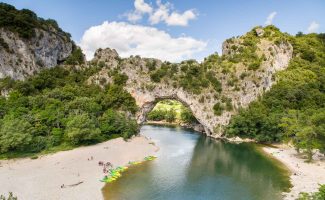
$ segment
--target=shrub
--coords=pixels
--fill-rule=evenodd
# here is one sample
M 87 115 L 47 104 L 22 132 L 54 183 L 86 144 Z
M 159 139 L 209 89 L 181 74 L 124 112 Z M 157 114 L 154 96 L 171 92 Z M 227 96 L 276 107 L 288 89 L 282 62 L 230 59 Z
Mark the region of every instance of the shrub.
M 5 195 L 0 195 L 0 200 L 18 200 L 18 198 L 14 196 L 12 192 L 9 192 L 9 196 L 7 197 L 3 196 Z
M 147 115 L 148 120 L 159 121 L 165 120 L 166 112 L 165 110 L 155 109 L 151 111 L 148 115 L 148 117 Z
M 146 65 L 149 71 L 153 71 L 156 70 L 156 60 L 151 60 L 153 61 L 148 61 L 147 60 Z
M 222 115 L 222 113 L 224 109 L 224 108 L 221 103 L 217 102 L 219 103 L 217 103 L 213 106 L 214 114 L 218 116 Z
M 79 48 L 75 48 L 72 52 L 70 56 L 66 59 L 65 64 L 72 65 L 80 65 L 85 63 L 85 61 L 84 54 L 83 54 L 81 49 L 78 47 Z
M 115 75 L 113 77 L 114 84 L 118 85 L 123 86 L 125 85 L 128 79 L 128 76 L 127 75 L 123 73 L 124 74 L 119 73 L 115 73 Z

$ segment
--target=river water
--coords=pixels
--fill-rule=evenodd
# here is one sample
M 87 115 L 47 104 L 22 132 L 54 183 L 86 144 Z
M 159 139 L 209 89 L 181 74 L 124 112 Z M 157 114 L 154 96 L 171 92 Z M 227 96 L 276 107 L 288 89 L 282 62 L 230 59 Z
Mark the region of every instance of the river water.
M 274 200 L 281 199 L 281 192 L 287 190 L 290 184 L 286 171 L 282 168 L 280 164 L 262 154 L 254 144 L 243 143 L 241 144 L 233 144 L 215 140 L 201 135 L 192 131 L 177 127 L 169 127 L 146 125 L 141 128 L 141 134 L 151 138 L 160 149 L 157 153 L 158 159 L 131 167 L 125 172 L 121 178 L 114 182 L 106 185 L 102 190 L 105 199 L 132 200 L 200 200 L 212 199 L 215 200 Z

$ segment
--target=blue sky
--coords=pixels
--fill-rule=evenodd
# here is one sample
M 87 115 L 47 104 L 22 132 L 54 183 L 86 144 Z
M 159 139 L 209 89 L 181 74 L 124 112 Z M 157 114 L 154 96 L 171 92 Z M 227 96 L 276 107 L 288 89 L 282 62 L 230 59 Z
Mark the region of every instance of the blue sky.
M 154 1 L 148 0 L 94 0 L 90 1 L 80 0 L 8 0 L 2 1 L 14 5 L 19 9 L 26 8 L 32 10 L 42 17 L 55 19 L 63 29 L 71 34 L 76 43 L 81 45 L 89 59 L 97 47 L 115 47 L 122 56 L 133 54 L 138 54 L 143 56 L 156 57 L 167 60 L 176 61 L 191 58 L 200 59 L 216 51 L 220 51 L 222 42 L 229 37 L 241 35 L 257 25 L 264 25 L 268 17 L 273 14 L 269 22 L 275 25 L 285 32 L 295 35 L 298 31 L 307 32 L 325 32 L 325 0 L 203 0 L 168 0 Z

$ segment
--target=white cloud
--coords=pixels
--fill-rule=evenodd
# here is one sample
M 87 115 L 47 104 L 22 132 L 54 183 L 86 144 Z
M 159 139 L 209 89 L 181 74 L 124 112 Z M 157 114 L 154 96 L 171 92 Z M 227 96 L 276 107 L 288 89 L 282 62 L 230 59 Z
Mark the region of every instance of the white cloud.
M 142 19 L 143 15 L 147 13 L 147 14 L 151 14 L 153 10 L 153 8 L 148 4 L 143 1 L 145 0 L 135 0 L 134 3 L 135 10 L 127 12 L 123 15 L 122 16 L 126 17 L 130 22 L 135 23 Z
M 169 16 L 170 9 L 171 5 L 167 2 L 166 4 L 162 4 L 159 0 L 157 2 L 158 7 L 159 8 L 155 9 L 154 13 L 149 16 L 149 20 L 151 24 L 157 24 L 162 21 L 166 20 Z
M 167 25 L 180 26 L 186 26 L 188 25 L 188 21 L 196 18 L 196 15 L 193 10 L 188 10 L 181 14 L 180 14 L 176 12 L 171 13 L 171 15 L 165 20 L 167 24 Z
M 317 22 L 313 21 L 313 23 L 312 21 L 307 30 L 308 33 L 312 33 L 317 32 L 320 26 Z
M 90 27 L 84 34 L 79 45 L 81 46 L 88 60 L 93 58 L 93 55 L 96 49 L 101 48 L 113 48 L 117 50 L 121 57 L 127 57 L 131 55 L 139 55 L 145 57 L 152 57 L 175 62 L 191 58 L 196 53 L 203 51 L 207 47 L 207 42 L 201 41 L 187 36 L 173 37 L 164 31 L 151 27 L 131 24 L 123 22 L 109 22 L 105 21 L 101 25 Z
M 265 25 L 271 25 L 275 16 L 277 15 L 277 12 L 273 12 L 269 14 L 265 22 Z
M 155 8 L 144 2 L 144 0 L 135 0 L 134 4 L 135 10 L 127 13 L 126 15 L 128 20 L 133 23 L 137 21 L 143 17 L 143 15 L 148 14 L 148 18 L 150 23 L 153 24 L 157 24 L 161 22 L 165 22 L 168 26 L 187 26 L 190 20 L 196 19 L 197 18 L 197 14 L 193 9 L 187 10 L 182 13 L 180 13 L 174 10 L 173 6 L 171 3 L 167 2 L 165 4 L 161 3 L 161 0 L 157 0 L 156 3 L 157 7 Z
M 145 0 L 135 0 L 134 2 L 134 6 L 136 10 L 137 11 L 141 13 L 151 13 L 152 11 L 152 7 L 148 4 L 143 1 Z
M 142 14 L 138 12 L 128 12 L 130 13 L 126 13 L 125 15 L 130 22 L 135 23 L 142 19 Z

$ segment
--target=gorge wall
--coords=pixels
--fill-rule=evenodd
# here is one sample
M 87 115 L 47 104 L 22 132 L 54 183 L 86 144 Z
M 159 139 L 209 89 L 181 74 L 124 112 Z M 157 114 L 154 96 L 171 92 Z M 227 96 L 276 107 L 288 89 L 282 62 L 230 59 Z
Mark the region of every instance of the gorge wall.
M 149 58 L 141 58 L 137 56 L 121 59 L 115 50 L 109 49 L 100 49 L 96 51 L 94 59 L 91 62 L 104 67 L 95 75 L 88 78 L 88 83 L 94 83 L 103 86 L 106 84 L 116 82 L 122 78 L 125 79 L 124 87 L 135 99 L 139 109 L 136 115 L 138 123 L 143 123 L 146 119 L 146 114 L 152 110 L 158 100 L 165 99 L 174 99 L 182 102 L 185 106 L 189 107 L 195 117 L 204 127 L 206 134 L 213 137 L 222 137 L 225 126 L 229 123 L 231 116 L 237 113 L 240 108 L 248 106 L 251 102 L 255 100 L 271 87 L 276 81 L 275 73 L 286 68 L 292 56 L 293 51 L 292 46 L 289 42 L 273 37 L 274 31 L 272 27 L 270 28 L 255 28 L 250 32 L 243 36 L 227 40 L 223 44 L 223 54 L 221 57 L 217 55 L 212 55 L 208 57 L 201 63 L 192 60 L 186 61 L 176 64 L 171 63 Z
M 9 77 L 16 79 L 23 79 L 26 77 L 34 74 L 43 68 L 48 68 L 53 67 L 61 63 L 71 54 L 73 47 L 73 43 L 70 39 L 65 36 L 60 34 L 57 30 L 47 31 L 39 29 L 35 29 L 35 36 L 29 39 L 25 39 L 20 37 L 17 33 L 12 32 L 3 28 L 0 28 L 0 38 L 2 42 L 6 48 L 0 45 L 0 78 Z

